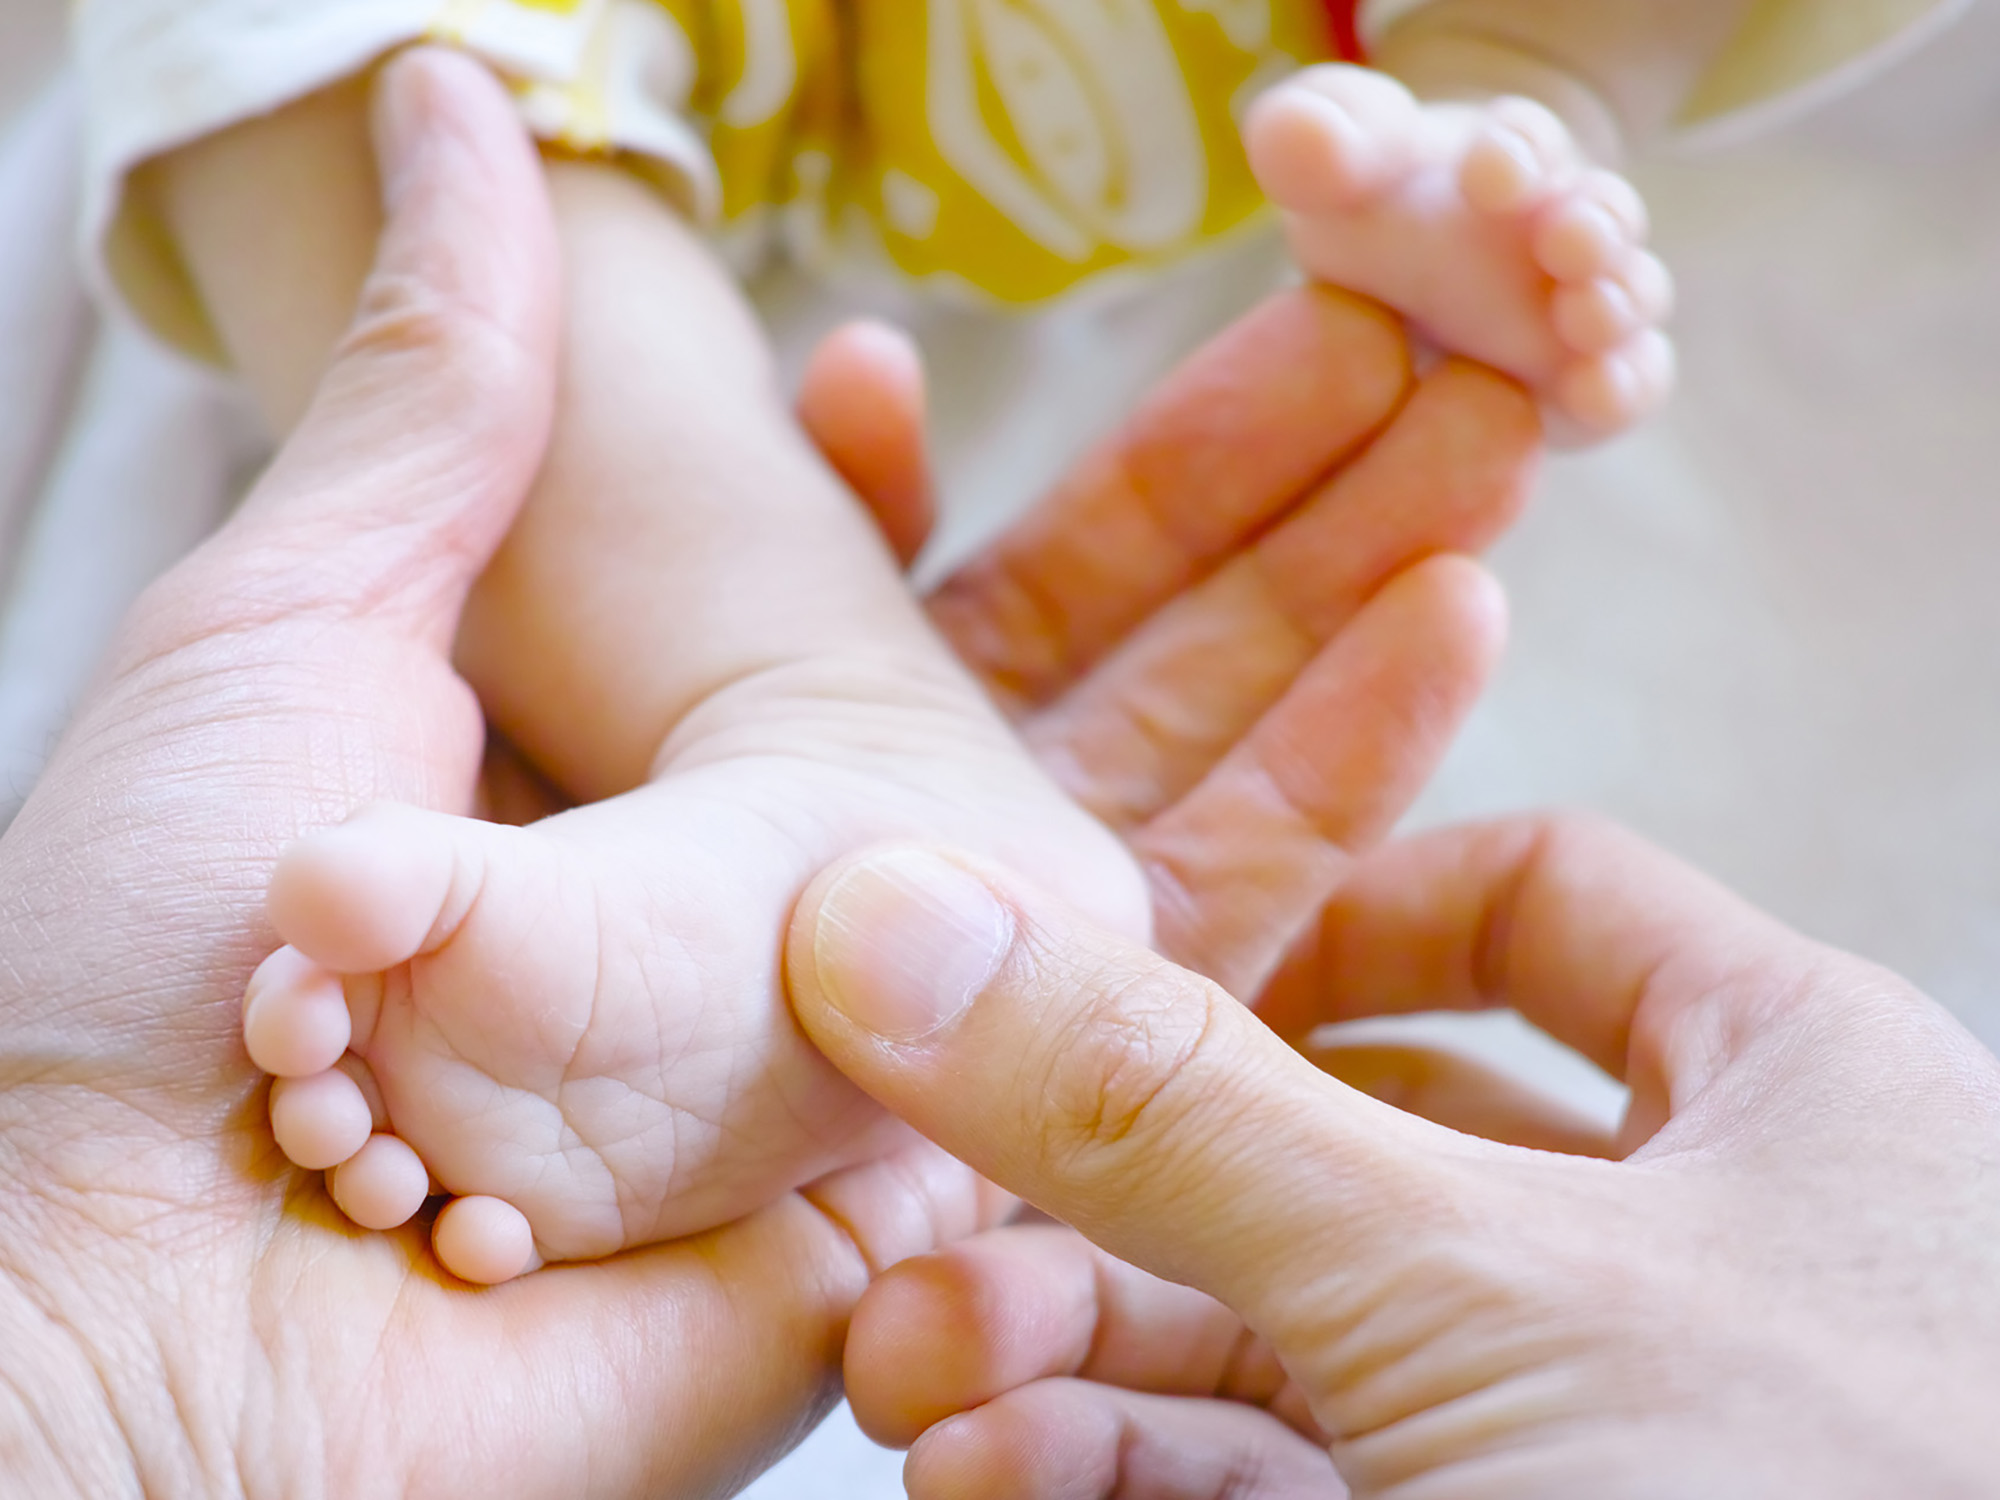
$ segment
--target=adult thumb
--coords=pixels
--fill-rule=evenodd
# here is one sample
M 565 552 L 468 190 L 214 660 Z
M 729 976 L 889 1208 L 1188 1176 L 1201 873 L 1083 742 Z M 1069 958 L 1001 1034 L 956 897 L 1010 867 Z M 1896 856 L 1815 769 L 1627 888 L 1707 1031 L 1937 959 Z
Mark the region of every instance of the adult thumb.
M 554 406 L 559 308 L 558 249 L 539 162 L 503 87 L 475 61 L 438 49 L 418 49 L 389 62 L 376 81 L 373 122 L 385 220 L 376 257 L 353 320 L 304 418 L 230 525 L 166 582 L 150 613 L 171 635 L 201 635 L 290 614 L 359 616 L 442 649 L 450 640 L 466 592 L 512 521 L 544 454 Z
M 1455 1191 L 1454 1135 L 1373 1101 L 1321 1074 L 1219 987 L 1088 923 L 1012 877 L 954 854 L 893 846 L 863 853 L 826 871 L 803 896 L 788 940 L 787 977 L 795 1013 L 814 1043 L 862 1089 L 950 1152 L 1125 1260 L 1213 1294 L 1279 1344 L 1301 1291 L 1323 1285 L 1331 1268 L 1362 1285 L 1392 1272 L 1413 1222 L 1433 1221 Z

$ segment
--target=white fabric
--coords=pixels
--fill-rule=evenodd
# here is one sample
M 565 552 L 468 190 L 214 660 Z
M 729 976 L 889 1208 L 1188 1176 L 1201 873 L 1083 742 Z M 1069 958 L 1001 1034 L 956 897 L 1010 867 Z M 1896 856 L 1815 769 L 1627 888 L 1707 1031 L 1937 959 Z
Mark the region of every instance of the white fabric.
M 1972 0 L 1745 0 L 1743 25 L 1698 81 L 1675 118 L 1674 143 L 1693 150 L 1745 141 L 1797 119 L 1929 42 L 1971 8 Z M 1436 0 L 1361 0 L 1356 21 L 1364 45 L 1374 47 L 1393 25 Z
M 1497 557 L 1516 604 L 1515 644 L 1498 686 L 1422 809 L 1429 820 L 1549 803 L 1591 806 L 1630 822 L 1814 934 L 1871 954 L 1931 988 L 1991 1043 L 2000 1042 L 2000 597 L 1991 580 L 2000 545 L 2000 93 L 2000 8 L 1982 6 L 1955 35 L 1825 117 L 1739 154 L 1648 178 L 1663 247 L 1683 275 L 1685 394 L 1667 417 L 1627 443 L 1557 463 L 1535 513 Z M 60 100 L 24 114 L 51 73 L 58 0 L 10 0 L 0 8 L 0 520 L 13 542 L 0 630 L 0 791 L 23 793 L 116 617 L 138 587 L 224 512 L 252 452 L 233 406 L 215 385 L 81 311 L 79 277 L 49 238 L 74 209 L 48 143 L 65 133 Z M 1158 365 L 1267 284 L 1275 260 L 1248 247 L 1225 280 L 1168 282 L 1155 293 L 1011 326 L 934 313 L 922 326 L 934 354 L 960 550 L 1117 413 Z M 835 1423 L 759 1485 L 758 1500 L 859 1500 L 898 1495 L 897 1462 Z M 838 312 L 791 283 L 766 293 L 793 346 Z
M 88 106 L 81 239 L 94 290 L 117 291 L 154 331 L 184 350 L 218 362 L 221 354 L 182 270 L 142 200 L 126 191 L 133 169 L 173 148 L 274 110 L 351 76 L 386 54 L 425 36 L 446 36 L 493 64 L 513 80 L 524 117 L 538 134 L 584 150 L 613 145 L 650 164 L 655 177 L 682 205 L 702 218 L 712 214 L 720 191 L 706 147 L 680 115 L 694 82 L 692 46 L 668 13 L 648 0 L 593 0 L 571 12 L 535 11 L 462 0 L 154 0 L 82 0 L 75 17 L 77 66 Z

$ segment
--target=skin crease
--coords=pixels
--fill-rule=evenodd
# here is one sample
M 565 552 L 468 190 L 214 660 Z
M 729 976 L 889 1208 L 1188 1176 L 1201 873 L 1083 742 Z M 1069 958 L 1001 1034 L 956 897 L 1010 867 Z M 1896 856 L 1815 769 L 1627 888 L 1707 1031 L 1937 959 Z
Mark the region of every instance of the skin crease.
M 1316 1059 L 1437 1118 L 1429 1121 L 1344 1086 L 1207 983 L 1091 927 L 1012 877 L 928 850 L 886 850 L 830 870 L 801 903 L 789 954 L 795 1009 L 816 1042 L 876 1098 L 995 1180 L 1076 1228 L 1007 1228 L 892 1268 L 857 1309 L 845 1365 L 856 1414 L 880 1440 L 913 1446 L 905 1473 L 915 1500 L 1142 1495 L 1205 1500 L 1340 1493 L 1407 1500 L 1919 1495 L 1971 1499 L 2000 1487 L 1989 1414 L 2000 1387 L 2000 1064 L 1940 1008 L 1889 973 L 1803 938 L 1625 832 L 1584 819 L 1527 818 L 1419 835 L 1361 857 L 1262 1003 L 1286 1028 L 1421 1009 L 1510 1006 L 1632 1086 L 1632 1108 L 1617 1141 L 1593 1139 L 1554 1107 L 1435 1053 Z M 974 886 L 1005 913 L 1002 946 L 960 955 L 916 891 L 953 887 L 961 912 Z M 939 1015 L 937 997 L 898 984 L 897 953 L 914 940 L 942 972 L 976 976 Z
M 260 905 L 279 848 L 374 797 L 445 808 L 534 805 L 532 765 L 475 786 L 485 739 L 477 702 L 447 661 L 457 609 L 528 485 L 552 408 L 553 250 L 536 167 L 501 96 L 464 62 L 415 54 L 387 72 L 379 114 L 391 224 L 379 276 L 298 434 L 225 529 L 147 593 L 0 856 L 0 1444 L 10 1481 L 35 1494 L 697 1495 L 727 1492 L 789 1445 L 834 1398 L 845 1320 L 871 1274 L 996 1219 L 1008 1203 L 937 1151 L 904 1137 L 880 1162 L 824 1179 L 712 1234 L 475 1293 L 438 1272 L 420 1226 L 358 1235 L 271 1149 L 260 1084 L 241 1051 L 236 995 L 272 942 Z M 1372 791 L 1352 774 L 1428 758 L 1491 659 L 1500 621 L 1490 583 L 1443 547 L 1478 544 L 1506 525 L 1534 472 L 1534 420 L 1519 392 L 1467 368 L 1440 371 L 1405 402 L 1406 357 L 1375 315 L 1323 293 L 1294 293 L 1254 316 L 1168 386 L 1131 429 L 933 606 L 1023 716 L 1062 707 L 1050 745 L 1077 747 L 1066 775 L 1129 808 L 1145 775 L 1170 810 L 1189 779 L 1241 804 L 1244 788 L 1287 787 L 1295 817 L 1365 832 L 1385 826 L 1408 789 L 1393 775 Z M 1230 836 L 1184 829 L 1143 857 L 1180 878 L 1180 920 L 1223 970 L 1268 971 L 1285 945 L 1261 912 L 1209 904 L 1246 854 Z M 1125 709 L 1178 660 L 1179 643 L 1240 630 L 1271 696 L 1198 695 L 1187 737 L 1147 738 Z M 1376 370 L 1389 432 L 1362 427 L 1329 453 L 1319 413 L 1265 397 Z M 1155 527 L 1156 546 L 1122 552 L 1119 577 L 1086 576 L 1071 527 L 1128 535 Z M 1298 832 L 1273 869 L 1274 887 L 1305 911 L 1326 871 Z M 1428 642 L 1407 699 L 1372 700 L 1409 641 Z M 1315 786 L 1296 743 L 1328 744 L 1339 797 Z M 895 453 L 848 432 L 857 474 Z

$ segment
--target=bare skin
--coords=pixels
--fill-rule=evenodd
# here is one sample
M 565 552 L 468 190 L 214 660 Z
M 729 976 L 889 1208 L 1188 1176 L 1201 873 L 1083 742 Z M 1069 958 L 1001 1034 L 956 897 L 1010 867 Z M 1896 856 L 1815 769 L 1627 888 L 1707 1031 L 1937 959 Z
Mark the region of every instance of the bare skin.
M 1123 850 L 1036 771 L 981 693 L 925 626 L 874 529 L 805 442 L 780 399 L 756 328 L 728 278 L 657 197 L 613 168 L 556 162 L 548 170 L 565 272 L 566 356 L 553 436 L 535 489 L 470 608 L 460 658 L 499 727 L 574 796 L 645 784 L 642 792 L 519 831 L 412 809 L 369 813 L 290 854 L 274 880 L 270 915 L 287 945 L 251 985 L 245 1041 L 292 1084 L 275 1100 L 281 1139 L 314 1166 L 338 1165 L 332 1192 L 360 1224 L 390 1228 L 422 1205 L 427 1170 L 456 1194 L 499 1198 L 518 1213 L 449 1219 L 438 1243 L 456 1269 L 483 1281 L 521 1269 L 532 1243 L 543 1257 L 587 1258 L 720 1224 L 873 1150 L 850 1092 L 795 1038 L 778 999 L 776 931 L 803 881 L 835 852 L 945 819 L 982 847 L 1046 872 L 1126 931 L 1147 930 L 1144 885 Z M 223 318 L 281 421 L 323 350 L 296 304 L 352 305 L 353 245 L 373 243 L 378 218 L 338 191 L 312 201 L 319 228 L 302 282 L 268 303 L 194 250 L 236 315 Z M 322 155 L 333 164 L 321 180 L 358 187 L 374 177 L 352 90 L 167 175 L 207 211 L 185 216 L 209 231 L 255 212 L 259 185 Z M 330 975 L 344 976 L 349 1036 L 323 1031 Z
M 1594 1134 L 1541 1098 L 1437 1053 L 1305 1058 L 1204 981 L 1121 942 L 1005 875 L 925 851 L 886 850 L 829 872 L 802 904 L 789 967 L 802 1023 L 854 1079 L 932 1138 L 1079 1230 L 1007 1228 L 891 1269 L 858 1309 L 845 1360 L 850 1399 L 870 1432 L 911 1449 L 905 1480 L 917 1500 L 1152 1494 L 1200 1500 L 1352 1494 L 1372 1500 L 1908 1494 L 1973 1499 L 2000 1484 L 1989 1415 L 2000 1381 L 2000 1214 L 1990 1187 L 2000 1150 L 2000 1064 L 1940 1008 L 1882 969 L 1803 938 L 1626 833 L 1587 821 L 1534 818 L 1423 835 L 1361 858 L 1264 1003 L 1293 1036 L 1321 1022 L 1429 1008 L 1511 1006 L 1631 1085 L 1633 1104 L 1615 1139 Z M 913 940 L 961 985 L 923 992 L 898 983 L 895 957 Z M 967 1053 L 1014 1060 L 969 1079 Z M 1343 1085 L 1343 1075 L 1438 1123 Z
M 1294 259 L 1310 276 L 1380 299 L 1443 349 L 1502 369 L 1536 393 L 1553 437 L 1570 442 L 1599 440 L 1632 426 L 1664 402 L 1673 385 L 1673 353 L 1660 328 L 1672 309 L 1672 280 L 1645 246 L 1649 223 L 1640 197 L 1615 169 L 1667 133 L 1678 106 L 1751 12 L 1746 1 L 1434 0 L 1392 23 L 1374 45 L 1371 70 L 1339 65 L 1308 69 L 1271 90 L 1248 112 L 1244 137 L 1261 186 L 1282 211 Z
M 539 172 L 498 95 L 462 70 L 411 58 L 386 79 L 392 214 L 380 271 L 305 422 L 226 528 L 147 593 L 0 852 L 0 1460 L 12 1488 L 40 1497 L 175 1494 L 561 1498 L 724 1494 L 783 1452 L 837 1397 L 841 1338 L 862 1287 L 889 1264 L 993 1222 L 1012 1205 L 940 1152 L 905 1138 L 878 1162 L 831 1176 L 697 1238 L 475 1291 L 440 1271 L 424 1220 L 384 1234 L 357 1233 L 322 1189 L 271 1149 L 261 1080 L 242 1055 L 237 995 L 272 941 L 262 904 L 282 847 L 372 798 L 459 811 L 475 805 L 485 736 L 476 698 L 447 658 L 462 601 L 530 486 L 553 412 L 558 292 Z M 1069 704 L 1072 743 L 1136 744 L 1139 726 L 1118 707 L 1173 650 L 1118 661 L 1117 642 L 1169 644 L 1148 619 L 1243 634 L 1243 655 L 1275 671 L 1287 660 L 1359 686 L 1397 671 L 1394 642 L 1338 615 L 1416 559 L 1502 526 L 1533 463 L 1532 423 L 1521 395 L 1490 377 L 1454 382 L 1400 443 L 1320 484 L 1319 430 L 1264 391 L 1391 351 L 1335 303 L 1322 322 L 1283 302 L 1252 319 L 1151 407 L 1196 475 L 1224 470 L 1242 442 L 1285 461 L 1244 474 L 1234 519 L 1212 531 L 1201 492 L 1132 491 L 1089 473 L 953 595 L 956 629 Z M 1454 658 L 1414 704 L 1303 689 L 1256 716 L 1258 733 L 1333 730 L 1331 765 L 1356 771 L 1298 815 L 1379 827 L 1406 793 L 1393 772 L 1421 759 L 1462 691 Z M 1269 924 L 1221 899 L 1242 855 L 1222 839 L 1209 862 L 1184 835 L 1147 856 L 1185 877 L 1180 915 L 1218 963 L 1252 974 L 1274 961 Z M 1059 520 L 1129 536 L 1143 515 L 1171 537 L 1091 602 L 1027 628 L 1004 579 L 1064 601 L 1081 582 Z M 921 476 L 909 427 L 871 434 L 835 423 L 843 465 L 859 476 Z M 1127 803 L 1154 770 L 1162 809 L 1192 753 L 1156 762 L 1078 754 L 1079 786 L 1101 765 Z M 1492 646 L 1491 595 L 1479 584 L 1432 619 L 1479 661 Z M 1495 467 L 1425 469 L 1457 436 L 1521 436 L 1509 485 Z M 1194 445 L 1175 403 L 1238 384 L 1246 403 Z M 1268 782 L 1254 735 L 1233 768 L 1216 767 L 1209 806 Z M 1258 625 L 1292 608 L 1317 568 L 1331 606 L 1282 637 Z M 1265 584 L 1215 594 L 1186 582 L 1203 563 Z M 828 358 L 895 386 L 897 364 L 857 360 L 849 337 Z M 1273 887 L 1301 901 L 1317 870 L 1275 868 Z M 1377 508 L 1404 484 L 1436 499 L 1431 508 Z M 1168 433 L 1140 427 L 1123 456 L 1161 452 Z
M 1052 506 L 1147 547 L 1118 553 L 1129 579 L 1066 577 L 1077 554 L 1022 545 L 946 592 L 975 648 L 1008 649 L 1008 636 L 970 614 L 1090 596 L 1080 618 L 1036 619 L 1019 645 L 1066 664 L 1022 703 L 1068 787 L 1128 835 L 1154 878 L 1032 766 L 983 692 L 922 622 L 874 531 L 776 404 L 758 353 L 745 350 L 742 380 L 707 369 L 684 404 L 686 323 L 740 317 L 730 290 L 656 198 L 603 169 L 556 164 L 550 179 L 566 250 L 571 336 L 550 454 L 523 517 L 482 587 L 515 602 L 471 615 L 520 643 L 490 694 L 511 737 L 569 788 L 617 780 L 633 734 L 668 725 L 643 788 L 520 831 L 406 808 L 374 810 L 289 852 L 273 881 L 270 915 L 287 945 L 251 983 L 244 1030 L 253 1058 L 281 1078 L 271 1109 L 281 1145 L 303 1166 L 332 1169 L 332 1194 L 358 1223 L 385 1228 L 414 1214 L 434 1178 L 461 1201 L 440 1218 L 435 1243 L 447 1266 L 475 1280 L 500 1280 L 540 1258 L 584 1258 L 709 1227 L 882 1147 L 882 1119 L 804 1045 L 784 1015 L 773 939 L 799 889 L 828 858 L 882 838 L 950 827 L 1005 860 L 1047 871 L 1125 931 L 1143 932 L 1155 892 L 1191 957 L 1220 944 L 1199 894 L 1252 860 L 1312 887 L 1320 871 L 1288 843 L 1288 820 L 1309 824 L 1359 762 L 1412 795 L 1484 673 L 1496 632 L 1484 583 L 1441 563 L 1361 606 L 1394 571 L 1439 546 L 1484 544 L 1517 508 L 1533 465 L 1534 429 L 1517 393 L 1463 366 L 1439 371 L 1404 415 L 1408 430 L 1217 576 L 1211 598 L 1147 617 L 1361 449 L 1408 389 L 1405 354 L 1377 313 L 1320 293 L 1300 294 L 1285 319 L 1297 353 L 1318 357 L 1313 404 L 1224 408 L 1284 438 L 1236 481 L 1237 505 L 1187 531 L 1157 495 L 1123 487 L 1130 459 L 1182 466 L 1146 427 Z M 1277 638 L 1206 674 L 1230 685 L 1162 742 L 1147 716 L 1200 646 L 1180 633 L 1221 620 Z M 663 268 L 675 274 L 650 332 L 594 296 Z M 643 663 L 645 711 L 611 693 L 583 662 Z M 1327 512 L 1352 494 L 1353 561 L 1327 567 Z M 1293 764 L 1298 725 L 1343 724 L 1315 766 Z M 757 460 L 727 475 L 691 431 L 736 431 L 727 447 Z M 1277 927 L 1217 964 L 1267 967 L 1288 936 Z M 606 593 L 566 586 L 616 536 Z M 1111 770 L 1138 738 L 1147 754 L 1111 796 Z M 1415 489 L 1429 498 L 1390 521 L 1387 503 Z M 1064 697 L 1076 673 L 1102 658 L 1095 685 Z M 309 130 L 344 140 L 338 109 Z M 461 648 L 475 682 L 485 647 Z M 236 180 L 197 160 L 196 180 Z
M 897 586 L 893 560 L 779 401 L 760 333 L 729 279 L 662 201 L 614 167 L 557 160 L 547 170 L 562 241 L 567 321 L 557 422 L 532 496 L 469 605 L 457 655 L 500 731 L 577 802 L 629 793 L 520 832 L 413 810 L 374 809 L 291 853 L 273 881 L 270 917 L 285 942 L 245 995 L 245 1045 L 276 1078 L 271 1123 L 295 1163 L 332 1170 L 333 1194 L 358 1224 L 388 1228 L 410 1217 L 435 1185 L 472 1202 L 444 1217 L 436 1244 L 450 1266 L 475 1280 L 502 1279 L 541 1258 L 582 1258 L 707 1227 L 875 1149 L 871 1113 L 819 1066 L 781 1017 L 772 927 L 813 869 L 880 838 L 935 832 L 1040 874 L 1126 932 L 1144 932 L 1150 904 L 1187 904 L 1143 875 L 1029 763 Z M 1253 120 L 1249 140 L 1310 268 L 1386 298 L 1435 334 L 1520 374 L 1574 427 L 1616 428 L 1664 391 L 1665 275 L 1639 250 L 1643 215 L 1608 179 L 1582 176 L 1554 121 L 1516 103 L 1482 115 L 1422 108 L 1378 77 L 1335 72 L 1288 85 Z M 363 89 L 356 83 L 189 147 L 157 165 L 149 181 L 224 342 L 280 431 L 295 419 L 351 304 L 380 227 Z M 1349 442 L 1386 415 L 1378 385 L 1336 395 L 1325 417 Z M 1028 734 L 1070 789 L 1062 706 Z M 1287 680 L 1245 675 L 1235 695 L 1253 710 L 1268 706 Z M 1159 811 L 1093 802 L 1132 832 Z M 1229 743 L 1205 728 L 1197 774 Z
M 1673 383 L 1672 349 L 1658 328 L 1671 310 L 1671 281 L 1662 263 L 1644 248 L 1648 222 L 1640 197 L 1622 177 L 1590 165 L 1557 115 L 1528 99 L 1508 96 L 1486 104 L 1423 103 L 1385 73 L 1331 65 L 1306 71 L 1260 99 L 1246 123 L 1245 138 L 1262 186 L 1285 213 L 1287 241 L 1301 268 L 1320 280 L 1366 293 L 1401 311 L 1438 346 L 1505 370 L 1537 393 L 1557 433 L 1579 439 L 1605 438 L 1634 424 L 1664 401 Z
M 129 618 L 92 693 L 0 847 L 0 1482 L 10 1494 L 95 1500 L 146 1495 L 508 1497 L 555 1500 L 722 1493 L 777 1457 L 837 1397 L 837 1354 L 847 1314 L 873 1269 L 992 1217 L 1000 1205 L 940 1154 L 906 1149 L 696 1241 L 477 1294 L 438 1271 L 422 1227 L 362 1235 L 270 1146 L 261 1080 L 242 1057 L 236 994 L 272 940 L 262 909 L 271 867 L 283 845 L 372 797 L 459 808 L 472 804 L 484 737 L 476 701 L 447 659 L 460 603 L 525 493 L 551 413 L 556 298 L 533 158 L 492 153 L 512 122 L 497 100 L 405 74 L 389 151 L 403 178 L 381 277 L 308 419 L 226 528 L 150 589 Z

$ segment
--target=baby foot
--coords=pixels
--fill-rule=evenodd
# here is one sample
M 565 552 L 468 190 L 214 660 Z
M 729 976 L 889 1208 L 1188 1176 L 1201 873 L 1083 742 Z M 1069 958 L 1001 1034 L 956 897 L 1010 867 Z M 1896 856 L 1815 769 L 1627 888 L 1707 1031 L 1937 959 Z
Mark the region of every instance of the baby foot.
M 798 1035 L 783 997 L 779 938 L 798 892 L 838 854 L 886 838 L 925 837 L 972 846 L 1037 873 L 1124 930 L 1145 930 L 1145 890 L 1126 851 L 1041 776 L 968 682 L 923 688 L 923 673 L 902 667 L 869 690 L 866 677 L 755 684 L 685 724 L 653 784 L 521 829 L 382 804 L 284 854 L 267 904 L 285 946 L 260 967 L 247 990 L 242 1031 L 253 1062 L 275 1076 L 269 1115 L 280 1148 L 299 1167 L 327 1171 L 331 1198 L 359 1226 L 384 1230 L 409 1220 L 435 1190 L 454 1195 L 432 1231 L 439 1262 L 468 1281 L 501 1282 L 542 1260 L 586 1259 L 724 1224 L 794 1188 L 882 1150 L 887 1121 Z
M 1673 382 L 1673 349 L 1658 327 L 1670 311 L 1673 288 L 1663 264 L 1644 247 L 1648 226 L 1641 198 L 1620 175 L 1586 167 L 1566 128 L 1547 109 L 1526 99 L 1504 98 L 1487 105 L 1422 104 L 1391 77 L 1347 65 L 1324 65 L 1300 73 L 1258 99 L 1245 124 L 1246 145 L 1259 183 L 1284 213 L 1290 248 L 1307 274 L 1384 301 L 1442 348 L 1503 370 L 1536 392 L 1555 436 L 1585 441 L 1617 433 L 1662 404 Z

